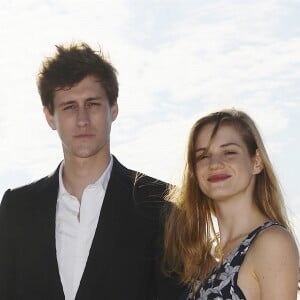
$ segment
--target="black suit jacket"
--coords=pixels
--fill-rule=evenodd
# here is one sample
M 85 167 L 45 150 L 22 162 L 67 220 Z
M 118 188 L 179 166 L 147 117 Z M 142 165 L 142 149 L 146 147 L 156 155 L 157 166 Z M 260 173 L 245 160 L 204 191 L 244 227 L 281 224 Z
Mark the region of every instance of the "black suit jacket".
M 123 166 L 114 158 L 113 167 L 90 252 L 75 300 L 124 300 L 177 299 L 181 289 L 175 284 L 175 280 L 166 278 L 162 274 L 160 270 L 160 262 L 161 248 L 158 239 L 162 230 L 162 212 L 165 208 L 166 202 L 162 199 L 168 185 L 160 181 L 128 169 Z M 56 255 L 55 236 L 55 224 L 56 206 L 58 191 L 58 167 L 54 174 L 29 185 L 12 190 L 8 190 L 4 195 L 0 208 L 0 300 L 22 299 L 39 300 L 45 299 L 58 300 L 65 299 L 60 279 Z

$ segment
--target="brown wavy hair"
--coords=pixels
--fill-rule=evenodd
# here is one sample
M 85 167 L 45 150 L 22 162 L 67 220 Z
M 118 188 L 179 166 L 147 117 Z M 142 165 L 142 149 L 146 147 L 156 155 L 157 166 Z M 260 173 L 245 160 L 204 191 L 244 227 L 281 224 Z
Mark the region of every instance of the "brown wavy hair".
M 190 131 L 187 148 L 187 157 L 182 184 L 181 188 L 173 188 L 170 192 L 167 198 L 174 203 L 166 219 L 164 246 L 163 268 L 166 274 L 177 274 L 181 282 L 185 284 L 193 284 L 197 279 L 204 280 L 210 271 L 216 255 L 221 246 L 217 244 L 214 257 L 212 254 L 214 245 L 218 240 L 218 235 L 214 229 L 212 217 L 215 213 L 210 199 L 204 195 L 199 186 L 197 179 L 195 167 L 196 166 L 195 145 L 196 139 L 201 129 L 208 124 L 213 124 L 215 125 L 211 138 L 212 139 L 220 127 L 225 124 L 233 126 L 237 129 L 246 145 L 250 156 L 254 156 L 257 150 L 259 151 L 264 167 L 261 173 L 257 174 L 254 189 L 254 197 L 257 206 L 260 210 L 268 219 L 275 220 L 281 224 L 290 231 L 290 226 L 284 205 L 282 194 L 271 163 L 261 137 L 255 124 L 251 118 L 244 112 L 233 109 L 229 109 L 210 114 L 198 120 L 193 126 Z
M 98 79 L 106 93 L 110 106 L 111 106 L 117 101 L 119 88 L 117 78 L 117 71 L 104 55 L 101 49 L 97 52 L 92 49 L 88 44 L 81 42 L 78 43 L 74 42 L 68 45 L 61 44 L 56 46 L 56 53 L 51 57 L 46 57 L 42 64 L 39 72 L 37 76 L 37 84 L 39 93 L 44 107 L 47 107 L 50 113 L 54 114 L 54 108 L 53 99 L 55 91 L 66 88 L 70 88 L 89 75 L 94 76 Z

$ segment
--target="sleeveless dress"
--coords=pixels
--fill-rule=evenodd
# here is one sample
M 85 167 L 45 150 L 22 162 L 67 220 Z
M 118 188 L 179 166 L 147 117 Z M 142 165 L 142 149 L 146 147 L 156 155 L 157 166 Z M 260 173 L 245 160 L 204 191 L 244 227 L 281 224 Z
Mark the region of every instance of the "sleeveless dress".
M 187 291 L 182 299 L 191 300 L 247 300 L 237 283 L 238 276 L 239 270 L 244 260 L 246 254 L 251 244 L 254 240 L 258 233 L 267 228 L 274 225 L 282 226 L 278 223 L 273 221 L 267 221 L 253 231 L 243 240 L 241 244 L 234 249 L 226 258 L 222 264 L 214 268 L 210 276 L 207 278 L 202 287 L 200 281 L 197 281 L 196 288 L 196 293 L 194 296 L 191 290 Z

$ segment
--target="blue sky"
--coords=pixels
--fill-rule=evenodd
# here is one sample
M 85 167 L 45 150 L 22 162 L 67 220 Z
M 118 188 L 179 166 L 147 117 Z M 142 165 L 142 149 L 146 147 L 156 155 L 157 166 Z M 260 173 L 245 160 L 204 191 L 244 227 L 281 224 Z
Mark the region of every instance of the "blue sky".
M 49 129 L 42 114 L 42 108 L 35 84 L 35 77 L 43 58 L 53 53 L 55 44 L 81 40 L 96 48 L 99 44 L 119 71 L 120 93 L 119 101 L 120 113 L 112 128 L 112 152 L 127 166 L 176 184 L 180 181 L 184 159 L 185 147 L 189 129 L 196 119 L 207 113 L 220 108 L 233 107 L 244 110 L 252 116 L 260 129 L 283 189 L 289 211 L 300 240 L 300 199 L 298 186 L 300 165 L 299 155 L 300 101 L 300 1 L 251 0 L 239 1 L 226 0 L 164 1 L 88 0 L 84 1 L 72 0 L 58 1 L 28 0 L 4 1 L 0 1 L 0 70 L 1 88 L 0 133 L 2 140 L 0 151 L 0 195 L 7 189 L 35 180 L 52 172 L 62 158 L 61 148 L 57 134 Z

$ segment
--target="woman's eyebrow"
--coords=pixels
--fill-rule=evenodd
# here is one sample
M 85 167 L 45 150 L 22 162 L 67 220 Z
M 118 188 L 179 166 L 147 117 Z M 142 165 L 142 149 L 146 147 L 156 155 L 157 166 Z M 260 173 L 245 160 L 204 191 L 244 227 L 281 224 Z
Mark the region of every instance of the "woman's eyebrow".
M 223 147 L 221 148 L 229 146 L 234 146 L 241 147 L 241 145 L 235 142 L 229 142 L 224 144 L 223 144 L 219 147 Z
M 220 145 L 221 148 L 224 148 L 230 146 L 234 146 L 241 147 L 240 144 L 233 142 L 230 142 Z M 207 150 L 206 149 L 206 147 L 198 147 L 200 148 L 196 148 L 195 151 L 195 152 L 199 152 Z
M 198 152 L 205 151 L 206 147 L 199 147 L 201 148 L 197 148 L 196 147 L 195 152 Z

